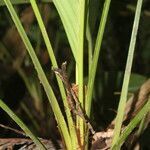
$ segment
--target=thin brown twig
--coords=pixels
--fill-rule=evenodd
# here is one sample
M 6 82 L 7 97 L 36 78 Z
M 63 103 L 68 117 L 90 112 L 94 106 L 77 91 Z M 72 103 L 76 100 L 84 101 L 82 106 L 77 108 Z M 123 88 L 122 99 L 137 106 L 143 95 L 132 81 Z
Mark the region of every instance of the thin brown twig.
M 76 94 L 72 88 L 70 82 L 69 84 L 69 80 L 66 72 L 66 67 L 67 63 L 65 61 L 63 64 L 62 62 L 61 69 L 59 68 L 54 68 L 53 71 L 60 77 L 64 84 L 66 89 L 67 95 L 68 104 L 73 114 L 78 115 L 84 120 L 88 127 L 90 131 L 94 136 L 95 132 L 89 120 L 89 119 L 81 105 Z
M 1 124 L 0 123 L 0 127 L 14 132 L 18 134 L 22 135 L 26 137 L 26 134 L 21 131 L 18 130 L 5 125 Z

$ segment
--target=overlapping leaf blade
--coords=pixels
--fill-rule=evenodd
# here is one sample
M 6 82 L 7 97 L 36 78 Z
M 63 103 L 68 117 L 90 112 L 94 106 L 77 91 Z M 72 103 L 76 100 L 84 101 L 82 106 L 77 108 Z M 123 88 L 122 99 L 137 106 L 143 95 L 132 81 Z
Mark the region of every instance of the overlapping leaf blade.
M 62 1 L 58 0 L 53 0 L 53 2 L 59 14 L 63 24 L 65 31 L 67 35 L 67 37 L 69 41 L 73 54 L 76 60 L 77 55 L 76 57 L 76 53 L 77 47 L 78 41 L 77 43 L 78 39 L 78 35 L 77 37 L 79 29 L 77 13 L 76 13 L 78 10 L 78 1 L 76 0 L 60 0 Z

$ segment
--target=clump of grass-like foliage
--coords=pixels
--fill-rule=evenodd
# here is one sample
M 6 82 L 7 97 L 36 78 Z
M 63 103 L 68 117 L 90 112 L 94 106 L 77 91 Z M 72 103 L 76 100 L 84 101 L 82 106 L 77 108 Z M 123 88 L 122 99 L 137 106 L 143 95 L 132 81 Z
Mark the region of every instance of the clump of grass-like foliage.
M 89 1 L 79 0 L 53 0 L 53 4 L 54 4 L 59 14 L 68 39 L 75 62 L 75 77 L 76 75 L 75 81 L 78 86 L 78 98 L 81 105 L 88 117 L 90 117 L 91 111 L 93 90 L 97 67 L 100 54 L 101 47 L 103 36 L 105 29 L 108 16 L 109 9 L 111 4 L 111 0 L 105 0 L 104 3 L 102 13 L 98 13 L 101 17 L 96 37 L 95 46 L 92 39 L 89 27 Z M 7 8 L 18 31 L 24 43 L 30 57 L 33 63 L 39 79 L 43 87 L 48 98 L 49 102 L 52 107 L 55 117 L 57 121 L 60 132 L 66 147 L 69 150 L 73 150 L 77 149 L 82 145 L 84 149 L 88 149 L 87 142 L 89 137 L 88 132 L 85 127 L 85 123 L 81 117 L 78 115 L 75 124 L 72 116 L 71 118 L 71 113 L 67 101 L 67 97 L 65 92 L 65 88 L 61 79 L 56 75 L 56 77 L 63 102 L 67 119 L 65 120 L 61 109 L 58 103 L 57 98 L 51 86 L 47 79 L 43 69 L 32 45 L 13 6 L 14 5 L 27 3 L 31 5 L 35 15 L 41 32 L 52 64 L 52 67 L 58 68 L 57 60 L 54 53 L 51 43 L 38 7 L 36 0 L 25 1 L 23 0 L 18 1 L 16 0 L 2 0 L 0 4 L 1 7 L 6 5 Z M 129 124 L 122 134 L 121 129 L 127 98 L 129 82 L 130 78 L 134 52 L 135 49 L 136 39 L 141 12 L 142 0 L 138 0 L 136 9 L 132 31 L 127 60 L 121 94 L 119 103 L 115 125 L 114 134 L 111 147 L 114 149 L 119 149 L 126 139 L 131 132 L 142 119 L 143 115 L 149 111 L 150 103 L 145 104 L 141 110 Z M 25 132 L 35 143 L 39 148 L 44 149 L 46 148 L 41 144 L 39 139 L 34 136 L 31 132 L 11 110 L 0 100 L 0 105 L 8 114 Z M 88 73 L 87 90 L 88 91 L 84 92 L 84 60 L 85 45 L 84 45 L 86 38 L 88 42 L 88 61 Z M 52 3 L 50 0 L 42 0 L 42 2 Z M 78 128 L 80 133 L 80 137 L 76 132 L 76 128 Z M 93 49 L 90 45 L 94 45 L 94 48 Z

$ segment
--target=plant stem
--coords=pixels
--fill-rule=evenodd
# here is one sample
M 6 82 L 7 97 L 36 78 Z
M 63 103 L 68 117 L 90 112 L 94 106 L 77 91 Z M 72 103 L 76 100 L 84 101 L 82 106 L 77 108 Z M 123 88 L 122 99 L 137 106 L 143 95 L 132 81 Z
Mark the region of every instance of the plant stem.
M 115 124 L 114 135 L 112 143 L 112 148 L 115 144 L 119 139 L 119 137 L 121 129 L 124 113 L 125 108 L 126 104 L 128 89 L 129 81 L 131 73 L 131 70 L 133 59 L 135 47 L 136 39 L 139 23 L 140 16 L 141 12 L 142 4 L 143 0 L 138 0 L 137 5 L 136 12 L 135 16 L 134 21 L 132 32 L 130 43 L 128 55 L 126 66 L 124 78 L 123 83 L 121 94 L 121 95 L 118 108 L 118 112 L 116 118 Z
M 146 116 L 146 115 L 150 110 L 150 97 L 147 102 L 139 112 L 131 121 L 125 129 L 121 135 L 118 140 L 112 148 L 114 150 L 118 150 L 124 142 L 127 137 L 133 130 L 142 119 L 142 118 Z
M 44 22 L 43 21 L 37 5 L 35 0 L 30 0 L 33 10 L 38 22 L 40 29 L 42 33 L 42 35 L 46 45 L 50 59 L 54 68 L 58 68 L 58 67 L 57 63 L 56 58 L 53 51 L 50 40 L 49 39 L 48 34 L 44 25 Z M 68 124 L 70 130 L 70 134 L 72 138 L 71 138 L 74 148 L 77 144 L 77 137 L 74 124 L 73 125 L 73 120 L 71 116 L 70 110 L 68 106 L 67 100 L 64 87 L 62 82 L 58 76 L 56 76 L 60 91 L 63 101 L 66 112 Z
M 66 144 L 67 142 L 67 149 L 71 149 L 72 148 L 70 136 L 68 130 L 67 125 L 65 121 L 59 106 L 57 100 L 49 83 L 43 70 L 39 61 L 31 44 L 26 34 L 24 29 L 23 28 L 19 19 L 10 1 L 11 0 L 4 0 L 5 3 L 8 9 L 15 24 L 22 39 L 30 56 L 32 60 L 36 70 L 38 74 L 39 79 L 43 86 L 49 101 L 51 105 L 55 116 L 62 133 L 63 133 L 63 137 Z
M 84 107 L 84 102 L 83 85 L 83 75 L 84 77 L 83 70 L 83 62 L 84 56 L 83 58 L 84 48 L 84 41 L 85 23 L 84 25 L 85 21 L 85 2 L 84 0 L 80 0 L 79 3 L 79 12 L 78 10 L 79 25 L 78 42 L 78 50 L 75 51 L 79 51 L 78 56 L 77 63 L 76 61 L 77 65 L 78 74 L 78 80 L 77 82 L 79 86 L 79 94 L 78 92 L 79 99 L 80 104 L 81 102 L 81 107 L 85 108 Z M 84 138 L 84 124 L 83 119 L 82 119 L 78 117 L 80 133 L 81 144 L 83 144 Z

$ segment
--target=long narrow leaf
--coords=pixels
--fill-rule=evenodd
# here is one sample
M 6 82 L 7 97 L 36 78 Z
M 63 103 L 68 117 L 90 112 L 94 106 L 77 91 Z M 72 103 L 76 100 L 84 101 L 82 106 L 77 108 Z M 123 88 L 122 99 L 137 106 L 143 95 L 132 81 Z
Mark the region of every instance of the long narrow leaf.
M 54 5 L 55 5 L 58 12 L 60 16 L 66 32 L 71 48 L 74 56 L 75 60 L 77 59 L 77 44 L 79 43 L 77 43 L 79 27 L 77 15 L 76 11 L 77 13 L 78 9 L 78 5 L 77 1 L 73 0 L 72 1 L 70 0 L 53 0 Z
M 79 100 L 83 108 L 84 108 L 84 102 L 83 85 L 83 78 L 84 74 L 83 73 L 83 68 L 84 70 L 83 66 L 84 54 L 83 56 L 84 50 L 84 40 L 85 34 L 84 36 L 85 28 L 85 23 L 84 25 L 85 19 L 85 6 L 86 2 L 84 0 L 80 0 L 79 2 L 78 15 L 79 25 L 79 29 L 77 43 L 78 45 L 77 50 L 78 50 L 76 62 L 77 69 L 76 71 L 77 79 L 76 83 L 79 85 L 78 89 L 79 87 L 79 92 L 78 94 Z M 84 142 L 84 124 L 83 119 L 82 119 L 78 117 L 77 116 L 77 121 L 80 121 L 78 122 L 79 124 L 80 134 L 80 138 L 82 145 Z
M 149 111 L 150 113 L 150 97 L 147 103 L 146 103 L 140 111 L 131 121 L 125 129 L 121 135 L 116 143 L 112 149 L 114 150 L 118 150 L 121 146 L 125 140 L 128 136 L 138 124 L 143 118 L 143 116 L 144 118 Z
M 35 136 L 34 135 L 27 126 L 23 123 L 21 119 L 17 116 L 16 115 L 4 102 L 0 99 L 0 107 L 14 120 L 18 125 L 26 134 L 26 135 L 30 137 L 37 146 L 39 148 L 42 150 L 46 150 L 45 146 L 41 143 L 39 139 Z
M 93 49 L 92 38 L 90 30 L 89 22 L 88 21 L 90 20 L 87 20 L 86 31 L 86 36 L 88 44 L 88 63 L 89 67 L 88 65 L 89 69 L 88 67 L 89 74 L 90 72 L 91 65 L 92 63 L 93 53 Z M 88 17 L 89 19 L 89 14 Z
M 126 67 L 125 72 L 123 83 L 121 94 L 121 95 L 118 108 L 118 112 L 116 118 L 115 124 L 114 135 L 112 143 L 112 146 L 114 146 L 114 145 L 119 139 L 119 137 L 121 129 L 124 113 L 125 108 L 126 104 L 127 97 L 128 91 L 129 79 L 130 79 L 132 63 L 133 62 L 133 58 L 135 47 L 136 40 L 137 34 L 139 23 L 141 11 L 142 5 L 143 0 L 138 0 L 137 5 L 134 21 L 132 32 L 130 43 L 128 55 Z
M 86 101 L 85 105 L 86 104 L 85 108 L 88 116 L 90 116 L 91 109 L 92 97 L 93 89 L 94 85 L 94 81 L 96 73 L 97 65 L 100 52 L 101 46 L 102 41 L 105 27 L 106 23 L 109 10 L 111 0 L 105 0 L 104 6 L 101 19 L 100 21 L 99 30 L 98 28 L 98 33 L 95 46 L 93 58 L 89 74 L 88 85 L 87 93 L 86 97 Z
M 5 3 L 8 9 L 15 24 L 22 39 L 32 60 L 36 70 L 38 74 L 39 79 L 43 86 L 53 110 L 57 121 L 62 133 L 63 133 L 64 138 L 65 142 L 67 142 L 68 149 L 71 149 L 72 145 L 71 144 L 70 136 L 68 130 L 68 129 L 63 116 L 59 106 L 56 98 L 50 85 L 40 64 L 38 59 L 30 42 L 20 21 L 10 1 L 11 0 L 4 0 Z
M 54 54 L 50 41 L 45 27 L 41 16 L 37 5 L 35 0 L 31 0 L 31 4 L 35 15 L 36 17 L 41 31 L 47 48 L 53 67 L 58 68 L 58 67 L 55 56 L 54 55 Z M 72 138 L 71 138 L 74 148 L 74 150 L 77 145 L 77 137 L 74 124 L 71 115 L 70 109 L 69 109 L 66 97 L 65 90 L 63 84 L 61 80 L 58 76 L 56 76 L 58 83 L 61 94 L 64 104 L 64 105 L 66 112 L 68 121 L 68 125 L 70 130 L 70 134 Z

